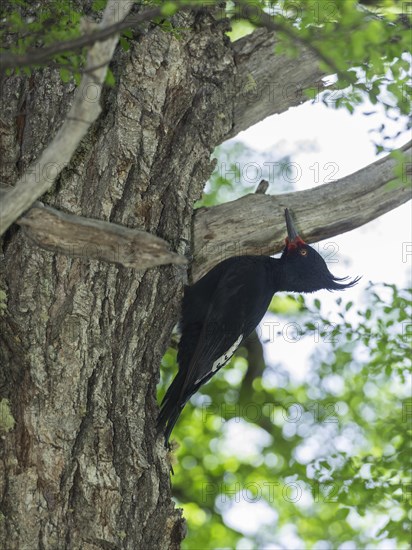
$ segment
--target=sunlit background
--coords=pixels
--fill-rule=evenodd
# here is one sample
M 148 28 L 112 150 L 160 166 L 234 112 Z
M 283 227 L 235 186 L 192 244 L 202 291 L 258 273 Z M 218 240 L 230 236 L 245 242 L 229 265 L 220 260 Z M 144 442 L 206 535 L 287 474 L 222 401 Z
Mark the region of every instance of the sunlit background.
M 268 159 L 290 158 L 291 168 L 283 172 L 295 191 L 307 189 L 348 176 L 388 153 L 377 155 L 373 140 L 377 129 L 384 123 L 387 131 L 393 135 L 405 127 L 405 118 L 394 121 L 388 119 L 380 107 L 364 104 L 351 115 L 345 110 L 333 110 L 318 100 L 289 110 L 285 114 L 272 116 L 237 136 L 231 143 L 241 142 L 256 153 L 244 159 L 238 159 L 244 183 L 252 187 L 257 185 L 262 177 L 268 178 Z M 411 229 L 412 225 L 411 206 L 410 202 L 355 230 L 318 243 L 315 249 L 325 254 L 329 269 L 338 276 L 362 276 L 360 283 L 345 293 L 342 300 L 355 302 L 362 310 L 363 297 L 370 281 L 395 284 L 401 288 L 411 286 L 412 240 Z M 283 387 L 277 365 L 288 372 L 288 380 L 298 384 L 309 380 L 311 365 L 309 359 L 323 339 L 314 331 L 313 338 L 300 338 L 299 325 L 269 313 L 264 317 L 258 332 L 264 344 L 265 359 L 267 366 L 266 381 L 278 388 Z M 226 524 L 246 536 L 255 534 L 264 526 L 277 524 L 277 512 L 263 500 L 241 494 L 238 499 L 223 503 L 222 513 Z M 224 427 L 224 442 L 228 452 L 241 457 L 256 454 L 267 444 L 267 433 L 238 419 L 227 422 Z M 304 464 L 324 455 L 335 434 L 335 424 L 332 420 L 318 435 L 299 450 L 298 460 Z M 338 322 L 336 310 L 336 295 L 322 290 L 306 301 L 320 300 L 323 313 L 333 322 Z M 278 537 L 282 545 L 272 544 L 265 549 L 302 549 L 302 542 L 291 527 Z M 384 519 L 370 517 L 362 518 L 354 514 L 351 519 L 354 528 L 376 531 L 384 524 Z M 356 453 L 352 443 L 356 438 L 361 446 L 363 442 L 359 433 L 348 433 L 346 438 L 342 436 L 332 442 L 338 449 Z M 334 373 L 322 381 L 337 398 L 341 392 L 342 378 Z M 294 496 L 292 484 L 290 498 L 299 497 L 299 504 L 304 507 L 313 505 L 312 496 L 297 489 Z M 404 132 L 386 144 L 396 149 L 407 143 L 411 136 Z M 396 387 L 399 396 L 407 397 L 411 391 L 410 382 Z M 268 193 L 276 193 L 285 182 L 271 179 Z M 393 541 L 384 539 L 375 547 L 384 550 L 395 548 Z M 218 168 L 224 178 L 229 170 L 228 164 L 222 161 Z M 304 412 L 296 405 L 287 413 L 299 417 Z M 239 549 L 254 548 L 253 544 L 245 538 Z M 336 412 L 343 413 L 346 403 L 337 401 Z M 340 550 L 355 550 L 356 546 L 349 544 L 340 546 Z M 291 422 L 285 425 L 288 430 L 297 430 L 297 423 Z M 330 545 L 326 542 L 317 549 L 330 549 Z M 336 411 L 330 410 L 331 420 Z M 224 147 L 232 147 L 229 141 Z M 305 227 L 298 228 L 304 234 Z M 312 397 L 316 399 L 316 390 Z
M 312 245 L 323 255 L 331 272 L 337 276 L 362 277 L 358 285 L 341 293 L 318 292 L 304 298 L 309 311 L 303 315 L 300 303 L 282 295 L 276 298 L 256 331 L 263 346 L 265 369 L 254 379 L 246 381 L 252 358 L 239 354 L 191 399 L 173 433 L 180 445 L 175 454 L 177 462 L 172 483 L 177 504 L 183 508 L 190 532 L 182 547 L 188 549 L 235 548 L 239 550 L 302 550 L 309 547 L 305 536 L 312 541 L 310 548 L 321 550 L 354 550 L 363 547 L 385 550 L 398 550 L 396 535 L 386 528 L 390 519 L 396 526 L 406 519 L 404 509 L 383 490 L 383 500 L 368 507 L 368 489 L 374 488 L 383 457 L 397 456 L 404 443 L 404 422 L 399 433 L 383 433 L 396 423 L 412 390 L 410 375 L 405 375 L 403 358 L 396 364 L 398 350 L 392 341 L 380 342 L 378 333 L 364 341 L 364 332 L 386 314 L 385 329 L 399 344 L 399 333 L 411 331 L 410 311 L 397 310 L 398 319 L 390 320 L 389 305 L 395 296 L 389 285 L 410 289 L 412 276 L 412 215 L 410 202 L 355 230 Z M 217 149 L 218 164 L 199 206 L 210 206 L 254 192 L 261 179 L 269 180 L 268 194 L 299 191 L 344 178 L 388 153 L 378 153 L 379 146 L 396 149 L 410 141 L 406 118 L 365 101 L 350 114 L 346 109 L 333 109 L 333 95 L 326 92 L 315 100 L 268 118 Z M 176 364 L 175 350 L 170 350 L 163 360 L 168 384 Z M 390 475 L 384 470 L 388 485 L 405 481 L 394 469 Z M 334 335 L 334 326 L 348 323 L 347 334 Z M 370 359 L 374 370 L 369 380 L 364 371 Z M 295 218 L 299 232 L 305 236 L 305 227 Z M 322 482 L 331 493 L 321 495 Z M 341 502 L 343 494 L 352 492 L 352 497 Z M 332 347 L 332 341 L 343 345 L 340 350 Z M 317 319 L 308 329 L 314 311 Z M 339 485 L 340 497 L 333 492 Z M 344 541 L 333 547 L 333 540 Z M 334 482 L 341 473 L 340 485 Z M 367 425 L 375 427 L 369 434 Z

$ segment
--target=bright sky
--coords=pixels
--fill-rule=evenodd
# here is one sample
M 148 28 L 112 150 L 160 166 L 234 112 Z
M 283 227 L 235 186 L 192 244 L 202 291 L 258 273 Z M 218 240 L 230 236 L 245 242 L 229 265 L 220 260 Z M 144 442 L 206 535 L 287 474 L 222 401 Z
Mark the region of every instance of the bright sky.
M 327 162 L 337 167 L 336 180 L 356 171 L 377 160 L 370 130 L 377 128 L 384 121 L 391 135 L 405 125 L 405 118 L 397 123 L 384 119 L 382 111 L 370 116 L 363 116 L 364 111 L 380 111 L 376 106 L 363 105 L 352 115 L 343 110 L 335 111 L 319 102 L 305 104 L 280 115 L 272 116 L 236 137 L 256 151 L 272 151 L 275 160 L 289 154 L 292 161 L 298 163 L 302 172 L 302 178 L 295 184 L 298 190 L 322 184 L 323 168 Z M 411 285 L 412 271 L 412 211 L 410 202 L 359 228 L 330 240 L 339 247 L 338 263 L 330 263 L 328 267 L 335 275 L 362 275 L 362 280 L 356 287 L 345 292 L 332 294 L 325 291 L 316 294 L 322 302 L 323 311 L 330 311 L 331 321 L 336 308 L 335 299 L 339 295 L 348 301 L 362 302 L 362 294 L 369 281 L 393 283 L 403 287 Z M 224 513 L 225 521 L 247 537 L 267 525 L 276 525 L 278 515 L 265 501 L 251 502 L 244 498 Z M 314 346 L 306 341 L 292 343 L 278 337 L 273 344 L 265 345 L 266 364 L 274 364 L 280 361 L 289 370 L 292 380 L 297 382 L 303 379 L 310 368 L 309 358 Z M 236 448 L 244 445 L 244 434 L 239 424 L 228 423 L 225 430 L 228 441 Z M 282 548 L 300 548 L 302 543 L 294 533 L 287 532 L 282 538 Z M 390 145 L 399 148 L 410 139 L 410 135 L 403 135 Z M 313 166 L 318 162 L 320 181 L 315 183 Z M 250 542 L 246 537 L 238 549 L 250 549 Z M 266 316 L 264 322 L 283 321 L 272 316 Z M 385 548 L 390 549 L 391 541 L 385 540 Z M 281 548 L 271 544 L 270 549 Z M 269 192 L 277 192 L 272 187 Z M 332 383 L 340 384 L 338 379 Z M 351 523 L 356 524 L 357 517 Z M 345 550 L 352 550 L 349 545 Z

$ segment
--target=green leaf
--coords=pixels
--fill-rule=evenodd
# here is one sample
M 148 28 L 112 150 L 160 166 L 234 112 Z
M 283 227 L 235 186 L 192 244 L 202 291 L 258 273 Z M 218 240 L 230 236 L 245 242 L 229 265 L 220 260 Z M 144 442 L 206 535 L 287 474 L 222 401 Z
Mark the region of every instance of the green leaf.
M 78 72 L 75 72 L 73 75 L 76 85 L 79 86 L 81 82 L 82 75 Z
M 119 39 L 120 44 L 123 50 L 125 51 L 129 51 L 130 47 L 130 45 L 129 40 L 121 36 Z
M 161 12 L 163 16 L 168 17 L 172 16 L 177 12 L 178 8 L 178 6 L 173 2 L 166 2 L 162 5 L 161 9 Z
M 99 12 L 105 9 L 107 2 L 107 0 L 93 0 L 92 9 L 95 11 Z
M 350 508 L 340 508 L 337 512 L 335 516 L 335 519 L 338 520 L 345 520 L 348 515 L 350 511 Z
M 61 80 L 62 78 L 63 83 L 68 83 L 70 80 L 71 76 L 72 76 L 70 71 L 64 68 L 60 68 L 59 72 L 60 74 Z
M 115 85 L 116 81 L 114 76 L 113 73 L 109 67 L 106 74 L 105 83 L 106 85 L 110 87 L 112 87 Z

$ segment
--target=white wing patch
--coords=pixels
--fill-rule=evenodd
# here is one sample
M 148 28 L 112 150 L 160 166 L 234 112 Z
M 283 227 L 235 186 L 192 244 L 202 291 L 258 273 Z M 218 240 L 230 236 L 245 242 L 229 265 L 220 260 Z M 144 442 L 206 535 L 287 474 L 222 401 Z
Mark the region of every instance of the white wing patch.
M 233 355 L 240 343 L 243 337 L 243 333 L 239 337 L 229 349 L 229 350 L 214 362 L 212 366 L 212 372 L 215 372 L 220 368 L 226 364 Z
M 211 371 L 213 374 L 226 364 L 233 355 L 243 338 L 243 334 L 241 334 L 231 347 L 230 347 L 226 353 L 225 353 L 213 363 Z M 208 375 L 206 375 L 201 378 L 195 381 L 195 385 L 196 384 L 200 383 L 202 379 Z

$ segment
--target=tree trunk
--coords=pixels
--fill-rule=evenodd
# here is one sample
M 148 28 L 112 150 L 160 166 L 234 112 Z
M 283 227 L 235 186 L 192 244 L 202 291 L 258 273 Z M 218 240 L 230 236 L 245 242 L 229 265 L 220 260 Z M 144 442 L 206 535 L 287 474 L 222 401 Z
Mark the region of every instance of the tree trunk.
M 37 248 L 15 224 L 4 236 L 0 289 L 6 293 L 7 308 L 1 317 L 1 363 L 0 386 L 1 414 L 1 547 L 13 549 L 60 548 L 179 548 L 185 529 L 183 518 L 171 500 L 169 472 L 162 440 L 156 435 L 156 391 L 160 361 L 177 318 L 187 268 L 178 266 L 159 267 L 144 271 L 56 254 Z M 222 24 L 216 22 L 209 13 L 177 15 L 178 37 L 153 27 L 126 52 L 117 50 L 112 66 L 117 85 L 104 91 L 103 112 L 43 202 L 66 212 L 107 221 L 150 232 L 169 242 L 173 251 L 190 255 L 192 209 L 213 167 L 209 155 L 231 130 L 233 114 L 229 95 L 234 77 L 234 58 Z M 45 68 L 28 77 L 3 77 L 2 88 L 4 100 L 0 134 L 0 148 L 3 161 L 2 183 L 11 185 L 40 153 L 61 124 L 73 96 L 74 85 L 63 85 L 57 73 Z

